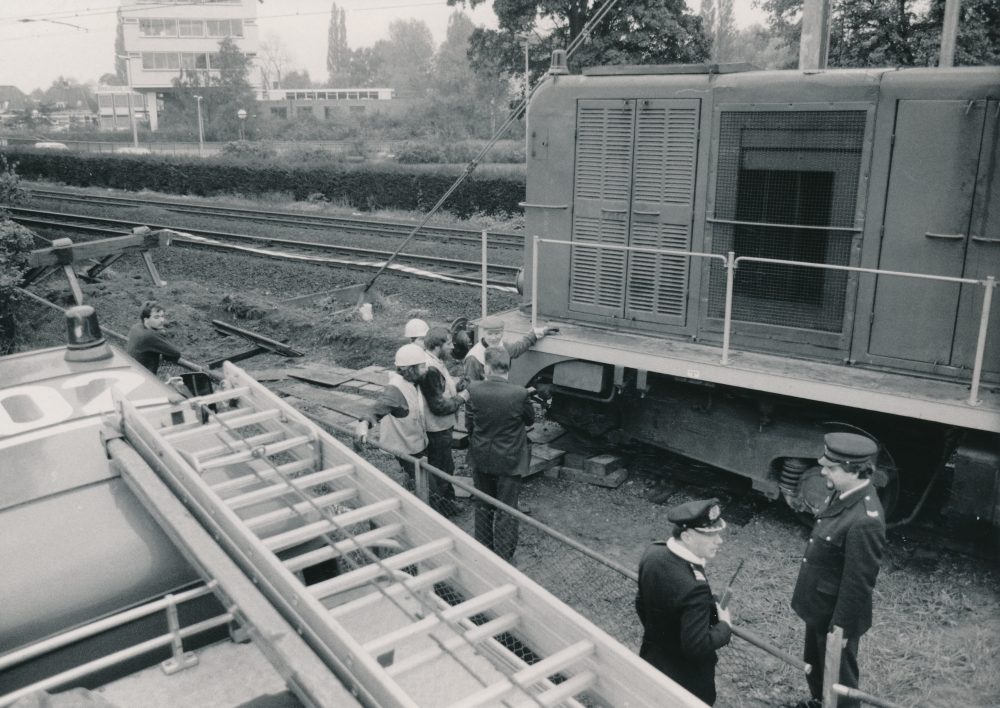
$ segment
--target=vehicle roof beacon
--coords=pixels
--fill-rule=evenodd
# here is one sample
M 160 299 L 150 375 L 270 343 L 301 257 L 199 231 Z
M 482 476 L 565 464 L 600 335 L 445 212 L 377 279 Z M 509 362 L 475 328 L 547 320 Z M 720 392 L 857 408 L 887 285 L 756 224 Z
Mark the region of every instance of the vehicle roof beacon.
M 557 49 L 552 51 L 549 74 L 554 75 L 565 75 L 569 74 L 567 63 L 567 54 L 565 49 Z
M 68 309 L 65 314 L 67 329 L 68 345 L 65 360 L 74 362 L 95 361 L 110 358 L 112 354 L 103 337 L 95 310 L 92 306 L 82 305 Z

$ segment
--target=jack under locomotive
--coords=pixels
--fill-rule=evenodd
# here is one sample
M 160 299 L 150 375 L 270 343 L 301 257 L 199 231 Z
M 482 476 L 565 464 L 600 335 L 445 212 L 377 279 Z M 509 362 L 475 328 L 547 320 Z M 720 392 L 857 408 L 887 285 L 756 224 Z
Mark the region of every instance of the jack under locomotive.
M 926 498 L 959 517 L 1000 524 L 997 466 L 1000 454 L 1000 307 L 988 307 L 1000 261 L 1000 68 L 801 71 L 758 71 L 747 65 L 598 67 L 570 77 L 555 67 L 530 101 L 529 116 L 524 307 L 504 315 L 509 332 L 526 332 L 532 319 L 559 322 L 560 331 L 514 362 L 513 378 L 550 386 L 556 418 L 594 433 L 647 442 L 750 478 L 755 489 L 807 512 L 826 491 L 817 466 L 823 432 L 833 429 L 862 431 L 882 445 L 876 481 L 888 506 L 894 505 L 901 489 L 934 489 Z

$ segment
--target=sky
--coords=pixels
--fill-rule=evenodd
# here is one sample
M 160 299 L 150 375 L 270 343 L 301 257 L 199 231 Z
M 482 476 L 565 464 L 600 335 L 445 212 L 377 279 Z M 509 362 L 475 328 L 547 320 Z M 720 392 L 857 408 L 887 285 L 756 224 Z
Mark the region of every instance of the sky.
M 36 88 L 47 89 L 58 76 L 73 78 L 80 82 L 95 81 L 104 73 L 113 72 L 114 42 L 116 27 L 117 0 L 0 0 L 0 85 L 15 85 L 27 94 Z M 264 0 L 257 8 L 260 39 L 276 32 L 290 49 L 293 57 L 291 68 L 308 69 L 313 80 L 324 81 L 326 77 L 325 57 L 331 0 Z M 427 23 L 437 44 L 444 41 L 449 16 L 456 8 L 447 6 L 446 0 L 337 0 L 337 5 L 346 11 L 347 37 L 350 48 L 369 46 L 388 36 L 388 24 L 395 19 L 421 19 Z M 736 23 L 740 28 L 763 20 L 763 13 L 752 8 L 750 0 L 735 0 Z M 489 1 L 466 11 L 477 26 L 496 27 L 497 21 Z

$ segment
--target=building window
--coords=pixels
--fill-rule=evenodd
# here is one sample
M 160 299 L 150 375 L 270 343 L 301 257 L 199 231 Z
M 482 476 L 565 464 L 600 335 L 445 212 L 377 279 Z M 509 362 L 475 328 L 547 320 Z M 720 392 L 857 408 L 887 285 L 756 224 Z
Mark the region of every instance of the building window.
M 140 19 L 139 23 L 140 35 L 149 37 L 170 36 L 177 36 L 177 21 L 172 19 Z
M 179 20 L 179 36 L 184 37 L 200 37 L 205 35 L 204 25 L 202 20 Z
M 270 109 L 272 117 L 287 119 L 287 107 L 271 107 Z
M 341 91 L 337 93 L 337 98 L 341 100 L 346 100 L 348 97 L 348 93 L 345 91 Z
M 243 37 L 243 22 L 240 18 L 231 20 L 207 20 L 206 23 L 209 37 Z
M 111 107 L 113 104 L 113 96 L 108 94 L 99 94 L 98 97 L 98 102 L 100 107 Z
M 204 70 L 208 69 L 208 58 L 207 54 L 201 53 L 181 53 L 180 58 L 181 68 L 189 70 Z

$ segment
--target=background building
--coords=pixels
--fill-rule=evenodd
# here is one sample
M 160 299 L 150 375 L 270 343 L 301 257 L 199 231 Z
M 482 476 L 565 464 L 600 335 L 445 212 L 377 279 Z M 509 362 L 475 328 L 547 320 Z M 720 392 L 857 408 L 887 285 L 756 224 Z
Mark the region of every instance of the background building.
M 256 58 L 259 44 L 256 17 L 257 0 L 121 0 L 120 19 L 125 52 L 130 57 L 132 85 L 136 92 L 143 94 L 144 101 L 136 103 L 137 116 L 142 105 L 142 117 L 148 121 L 152 131 L 158 127 L 158 113 L 163 107 L 163 96 L 173 91 L 173 81 L 183 71 L 202 71 L 211 76 L 213 72 L 213 57 L 217 54 L 219 41 L 229 36 L 247 57 Z M 255 71 L 251 73 L 252 80 L 259 73 Z

